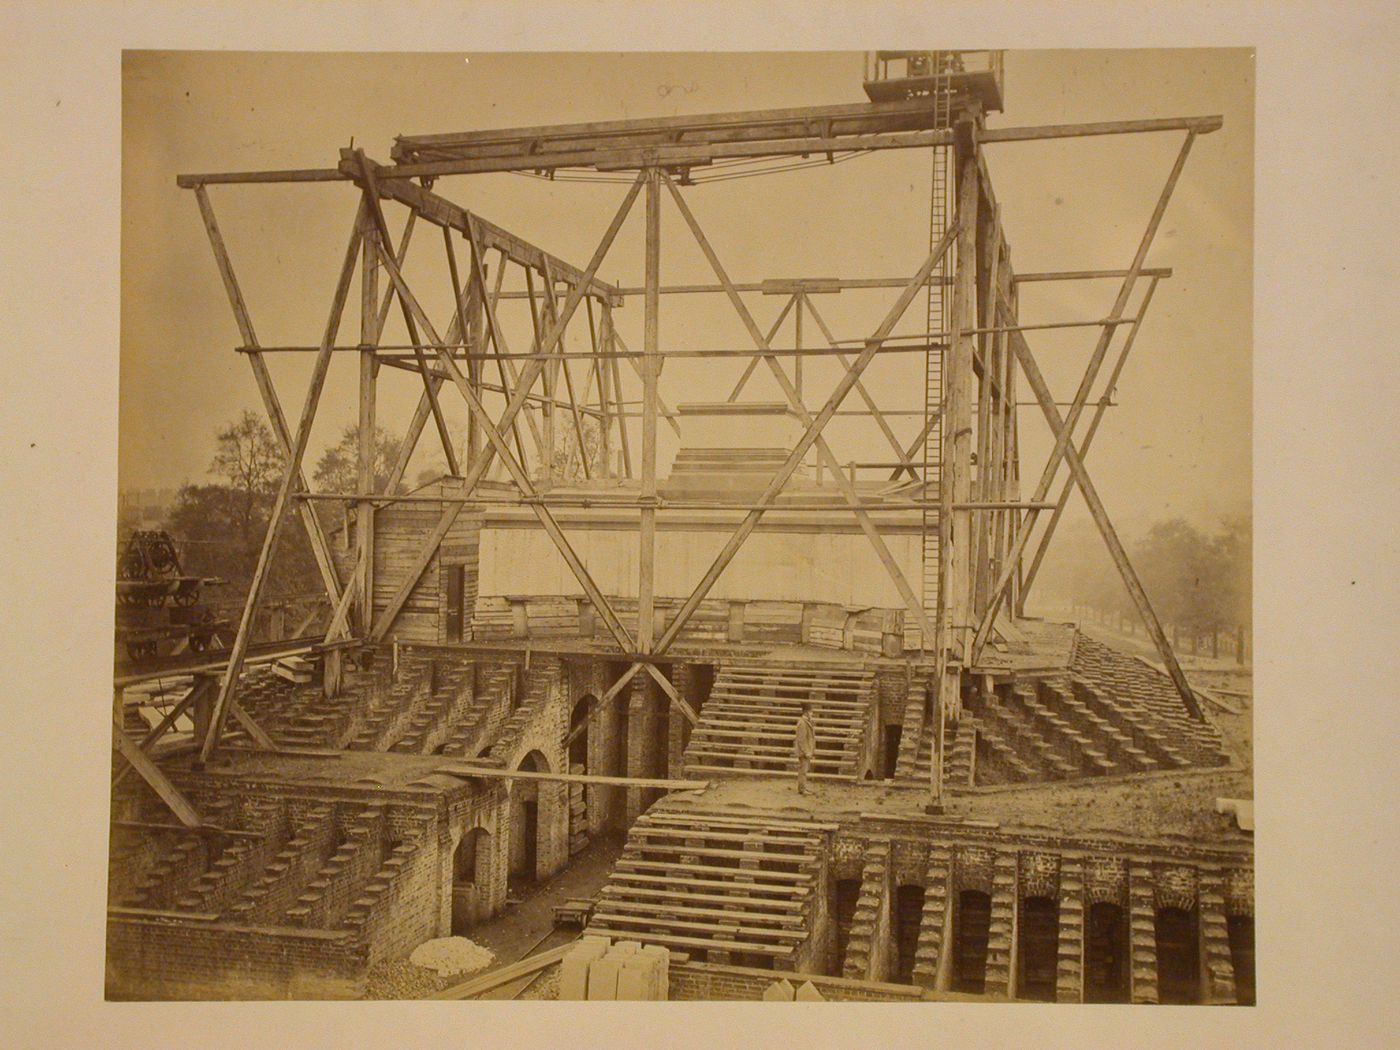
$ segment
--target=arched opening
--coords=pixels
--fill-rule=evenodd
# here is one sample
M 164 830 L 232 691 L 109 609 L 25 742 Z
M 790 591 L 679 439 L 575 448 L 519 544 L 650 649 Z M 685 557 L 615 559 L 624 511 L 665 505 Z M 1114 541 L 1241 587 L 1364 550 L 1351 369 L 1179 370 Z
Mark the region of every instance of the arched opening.
M 835 954 L 833 974 L 839 976 L 843 973 L 851 926 L 859 897 L 861 883 L 859 879 L 842 879 L 836 881 L 834 889 L 834 900 L 832 910 L 835 929 Z
M 912 983 L 922 917 L 925 893 L 925 887 L 917 885 L 904 885 L 898 888 L 894 899 L 893 932 L 894 961 L 891 980 L 900 983 Z
M 892 779 L 895 774 L 902 737 L 902 724 L 889 724 L 884 727 L 882 757 L 882 779 Z
M 1236 1001 L 1243 1005 L 1254 1005 L 1255 998 L 1254 918 L 1249 915 L 1228 915 L 1226 920 L 1229 946 L 1235 981 Z
M 540 816 L 541 782 L 532 780 L 515 780 L 511 787 L 510 877 L 517 882 L 530 883 L 536 879 L 539 866 L 539 842 L 542 832 Z M 548 761 L 539 751 L 532 751 L 521 760 L 517 770 L 539 772 L 550 772 Z
M 1089 1003 L 1121 1003 L 1129 1001 L 1128 968 L 1128 932 L 1123 909 L 1116 904 L 1108 902 L 1095 902 L 1089 908 L 1086 925 L 1084 975 L 1084 1002 Z
M 475 827 L 464 833 L 453 855 L 452 902 L 452 933 L 457 934 L 467 931 L 480 917 L 480 907 L 484 896 L 483 889 L 489 845 L 489 834 L 483 827 Z
M 566 739 L 568 743 L 568 757 L 570 769 L 579 766 L 587 767 L 588 759 L 588 747 L 590 731 L 590 720 L 597 705 L 597 699 L 591 694 L 585 694 L 575 703 L 571 712 L 569 730 Z
M 1022 902 L 1019 919 L 1019 958 L 1017 990 L 1017 998 L 1051 1002 L 1055 1001 L 1057 977 L 1059 918 L 1059 907 L 1056 899 L 1039 896 L 1027 898 Z
M 574 704 L 570 718 L 570 726 L 566 739 L 568 754 L 568 772 L 578 774 L 588 773 L 590 724 L 597 706 L 597 699 L 591 694 L 585 694 Z M 592 807 L 595 803 L 595 789 L 580 783 L 569 783 L 568 788 L 568 810 L 569 852 L 572 857 L 588 846 Z
M 1194 912 L 1175 907 L 1167 907 L 1156 910 L 1155 931 L 1159 1003 L 1168 1004 L 1197 1003 L 1200 999 L 1199 954 L 1196 917 Z
M 954 991 L 978 994 L 984 992 L 990 921 L 990 895 L 976 890 L 964 890 L 958 895 L 955 919 L 955 934 L 952 987 Z

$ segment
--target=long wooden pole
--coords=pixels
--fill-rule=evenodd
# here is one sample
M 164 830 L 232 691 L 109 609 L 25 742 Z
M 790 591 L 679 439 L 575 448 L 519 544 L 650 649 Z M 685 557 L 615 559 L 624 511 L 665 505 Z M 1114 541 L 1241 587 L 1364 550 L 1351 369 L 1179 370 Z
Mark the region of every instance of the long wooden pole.
M 1114 335 L 1117 329 L 1107 323 L 1101 333 L 1066 418 L 1066 430 L 1056 434 L 1056 441 L 1033 496 L 1033 502 L 1044 502 L 1053 483 Z M 1188 132 L 1140 242 L 1132 266 L 1122 284 L 1107 321 L 1117 323 L 1122 317 L 1196 137 L 1195 130 Z M 971 649 L 971 660 L 976 660 L 990 635 L 995 618 L 1013 575 L 1020 569 L 1021 559 L 1040 512 L 1031 509 L 1026 515 L 975 634 Z M 1020 330 L 1012 335 L 1022 336 Z
M 583 425 L 579 405 L 567 358 L 564 354 L 564 344 L 561 339 L 559 367 L 564 379 L 577 441 L 580 463 L 585 479 L 591 479 L 592 472 L 587 451 Z M 555 280 L 551 268 L 547 262 L 546 269 L 545 310 L 551 322 L 557 320 L 557 306 L 555 290 Z M 587 301 L 591 303 L 591 297 Z
M 978 387 L 977 436 L 977 462 L 975 500 L 991 501 L 991 488 L 995 467 L 992 436 L 996 428 L 993 418 L 994 396 L 1000 398 L 1000 379 L 994 368 L 997 346 L 1003 333 L 990 333 L 981 337 L 982 370 Z M 971 611 L 979 616 L 985 605 L 990 584 L 989 569 L 991 561 L 987 514 L 980 512 L 972 514 L 973 534 L 969 539 L 972 545 Z M 1000 208 L 994 205 L 987 228 L 990 232 L 986 239 L 987 256 L 987 297 L 978 304 L 982 314 L 981 325 L 995 327 L 1000 277 L 1001 241 Z
M 218 742 L 231 707 L 235 702 L 240 677 L 251 639 L 252 625 L 260 605 L 271 562 L 276 550 L 286 512 L 295 501 L 290 498 L 300 471 L 327 372 L 360 247 L 360 228 L 365 206 L 362 200 L 341 269 L 322 343 L 322 351 L 318 354 L 286 469 L 271 511 L 269 523 L 229 659 L 224 679 L 212 713 L 210 729 L 201 745 L 200 762 L 206 761 Z
M 840 463 L 818 430 L 813 436 L 813 445 L 832 473 L 833 479 L 909 610 L 926 629 L 931 629 L 925 611 L 873 521 L 859 506 L 861 501 L 853 483 L 845 474 Z M 729 282 L 726 271 L 675 184 L 667 178 L 666 183 L 682 215 L 720 283 Z M 787 399 L 792 410 L 805 426 L 813 421 L 789 377 L 773 355 L 765 352 L 763 358 Z M 918 286 L 911 286 L 899 297 L 895 308 L 871 340 L 878 349 L 917 294 Z M 739 293 L 731 289 L 729 297 L 755 344 L 762 351 L 768 350 L 762 334 Z M 941 256 L 952 242 L 949 236 L 931 254 Z M 851 380 L 853 386 L 860 378 L 858 372 Z M 924 263 L 931 270 L 935 262 Z
M 196 198 L 216 262 L 242 339 L 246 346 L 255 347 L 259 345 L 252 322 L 206 190 L 200 185 L 196 190 Z M 261 353 L 250 352 L 248 357 L 271 427 L 285 456 L 290 456 L 292 440 L 283 409 L 272 382 L 269 370 Z M 313 508 L 302 505 L 298 510 L 327 593 L 333 603 L 339 600 L 341 588 L 328 541 Z M 305 476 L 299 475 L 296 480 L 300 491 L 309 491 Z
M 613 396 L 618 403 L 618 410 L 616 414 L 624 477 L 631 479 L 633 475 L 629 436 L 627 426 L 627 421 L 622 404 L 624 397 L 618 357 L 610 357 L 607 366 L 611 368 Z M 605 301 L 602 306 L 601 328 L 603 335 L 603 353 L 612 353 L 616 338 L 611 305 Z
M 905 312 L 932 270 L 951 244 L 951 231 L 930 254 L 892 308 L 885 320 L 839 382 L 816 418 L 809 417 L 804 434 L 759 499 L 759 507 L 749 512 L 714 560 L 702 579 L 683 604 L 653 652 L 659 654 L 672 644 L 696 609 L 756 526 L 766 510 L 771 507 L 806 454 L 819 438 L 820 433 L 881 347 L 882 342 Z M 681 200 L 682 215 L 689 216 L 689 211 Z M 724 272 L 721 265 L 716 272 L 717 278 Z M 711 258 L 712 269 L 718 262 L 717 258 Z M 702 248 L 708 245 L 701 237 Z
M 120 725 L 113 722 L 113 743 L 119 752 L 167 805 L 183 826 L 190 828 L 199 828 L 203 822 L 198 812 L 185 796 L 179 791 L 164 773 L 140 747 L 126 736 Z
M 1081 461 L 1087 456 L 1098 428 L 1106 413 L 1131 350 L 1158 283 L 1158 279 L 1152 278 L 1137 313 L 1138 318 L 1129 331 L 1082 441 L 1077 447 Z M 1024 614 L 1024 602 L 1036 578 L 1057 526 L 1065 510 L 1075 483 L 1072 473 L 1066 480 L 1047 523 L 1034 556 L 1024 575 L 1017 598 L 1019 615 Z
M 366 217 L 361 268 L 361 344 L 364 348 L 359 355 L 359 392 L 357 492 L 363 496 L 375 493 L 375 464 L 377 449 L 377 363 L 373 349 L 380 336 L 377 311 L 378 291 L 377 228 L 373 221 Z M 373 551 L 375 506 L 368 502 L 360 502 L 356 508 L 356 544 L 358 553 L 354 587 L 359 593 L 357 625 L 361 637 L 369 630 L 373 617 Z M 333 640 L 329 631 L 326 640 Z
M 1136 573 L 1074 445 L 1065 441 L 1065 458 L 1113 560 L 1138 610 L 1160 656 L 1188 711 L 1198 720 L 1203 719 L 1201 709 Z M 1018 333 L 1012 333 L 1012 345 L 1028 382 L 1040 403 L 1048 425 L 1057 436 L 1064 434 L 1068 425 L 1061 417 L 1042 374 L 1024 338 Z
M 548 353 L 557 343 L 564 326 L 572 316 L 594 278 L 643 185 L 640 177 L 632 184 L 611 224 L 605 232 L 584 274 L 571 288 L 561 312 L 559 321 L 540 346 L 543 353 Z M 390 600 L 370 634 L 371 641 L 382 640 L 426 568 L 463 504 L 453 504 L 446 509 L 440 523 L 416 557 L 399 589 Z M 544 363 L 543 355 L 537 355 L 527 363 L 496 425 L 500 429 L 508 428 L 524 405 Z M 472 492 L 491 464 L 496 453 L 495 445 L 489 442 L 468 467 L 464 477 L 463 491 Z
M 641 497 L 644 502 L 656 498 L 659 322 L 660 224 L 660 172 L 652 167 L 646 171 L 645 283 L 643 358 L 641 364 L 643 385 L 642 408 L 642 434 Z M 654 637 L 655 613 L 654 603 L 656 510 L 650 506 L 643 506 L 639 512 L 638 644 L 641 651 L 650 653 Z
M 960 219 L 952 310 L 953 337 L 945 366 L 945 409 L 943 428 L 941 482 L 944 509 L 940 509 L 940 541 L 940 578 L 947 581 L 942 641 L 944 649 L 962 655 L 965 631 L 971 630 L 972 512 L 953 509 L 955 504 L 971 501 L 975 336 L 971 331 L 977 327 L 977 278 L 979 242 L 979 206 L 981 195 L 975 125 L 969 121 L 954 152 L 958 165 L 958 212 Z

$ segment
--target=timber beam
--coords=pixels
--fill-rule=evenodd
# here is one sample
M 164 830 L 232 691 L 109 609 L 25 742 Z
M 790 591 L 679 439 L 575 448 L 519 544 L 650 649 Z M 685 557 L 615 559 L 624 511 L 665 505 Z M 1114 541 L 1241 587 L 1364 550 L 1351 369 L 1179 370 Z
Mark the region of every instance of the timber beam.
M 937 118 L 930 99 L 906 102 L 782 111 L 786 117 L 775 121 L 762 114 L 730 114 L 656 122 L 631 121 L 435 136 L 401 137 L 393 152 L 397 164 L 381 173 L 383 177 L 408 178 L 505 171 L 550 171 L 560 168 L 594 168 L 601 171 L 702 166 L 724 159 L 757 158 L 889 149 L 938 147 L 953 144 L 954 130 L 933 124 Z M 979 130 L 979 143 L 1014 142 L 1181 130 L 1209 133 L 1223 126 L 1219 115 Z
M 613 286 L 595 277 L 585 280 L 585 272 L 482 217 L 405 178 L 394 169 L 380 165 L 366 158 L 365 162 L 377 183 L 374 189 L 380 198 L 394 200 L 410 208 L 422 218 L 436 225 L 456 230 L 464 234 L 474 233 L 478 252 L 494 248 L 516 263 L 541 274 L 549 268 L 555 278 L 572 286 L 583 285 L 588 295 L 608 301 L 612 305 L 621 305 L 622 301 Z M 362 187 L 366 188 L 366 178 L 360 167 L 359 151 L 341 150 L 340 171 Z

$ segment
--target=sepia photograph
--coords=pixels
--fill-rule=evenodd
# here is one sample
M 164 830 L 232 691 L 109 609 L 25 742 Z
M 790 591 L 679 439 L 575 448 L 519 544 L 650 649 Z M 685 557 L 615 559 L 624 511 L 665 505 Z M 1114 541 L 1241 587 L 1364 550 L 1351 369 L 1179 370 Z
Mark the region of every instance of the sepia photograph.
M 0 129 L 15 187 L 0 197 L 0 281 L 9 307 L 3 355 L 0 789 L 0 1044 L 22 1048 L 448 1048 L 626 1050 L 1387 1047 L 1399 1028 L 1393 714 L 1400 581 L 1397 315 L 1400 13 L 1372 0 L 1144 4 L 806 0 L 392 0 L 16 0 L 0 6 Z
M 1253 55 L 1247 48 L 1162 51 L 328 55 L 127 51 L 123 57 L 122 304 L 112 803 L 106 957 L 111 999 L 926 1000 L 1242 1005 L 1254 1003 L 1250 427 Z

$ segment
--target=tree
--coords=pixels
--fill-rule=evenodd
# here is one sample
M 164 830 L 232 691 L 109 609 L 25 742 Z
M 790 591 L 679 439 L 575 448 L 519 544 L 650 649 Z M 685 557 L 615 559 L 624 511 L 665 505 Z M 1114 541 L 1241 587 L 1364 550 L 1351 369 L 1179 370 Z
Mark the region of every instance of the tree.
M 586 458 L 591 476 L 596 477 L 605 472 L 606 465 L 602 460 L 601 422 L 595 417 L 589 416 L 581 419 L 583 446 L 581 456 L 576 428 L 569 421 L 561 433 L 557 421 L 556 427 L 554 457 L 554 477 L 562 482 L 584 479 L 583 463 Z M 570 418 L 567 413 L 560 413 L 567 422 Z
M 352 493 L 358 490 L 359 468 L 359 427 L 357 423 L 346 426 L 337 444 L 326 449 L 318 460 L 313 477 L 313 481 L 318 491 Z M 398 444 L 383 428 L 377 427 L 373 438 L 373 468 L 374 490 L 381 493 L 387 484 L 397 458 Z
M 266 423 L 251 411 L 245 410 L 237 419 L 216 431 L 216 450 L 208 471 L 215 483 L 183 485 L 165 520 L 165 527 L 182 546 L 182 568 L 191 575 L 212 576 L 226 580 L 230 587 L 215 599 L 219 605 L 240 603 L 251 581 L 265 537 L 276 492 L 284 476 L 286 459 Z M 276 555 L 269 569 L 268 595 L 304 594 L 319 588 L 319 578 L 305 533 L 287 517 Z
M 240 549 L 245 549 L 265 531 L 267 517 L 264 505 L 270 505 L 285 470 L 286 458 L 267 424 L 251 410 L 245 409 L 238 419 L 222 428 L 216 435 L 216 451 L 209 470 L 210 474 L 224 479 L 226 488 L 232 497 L 232 505 L 223 509 L 235 531 Z

